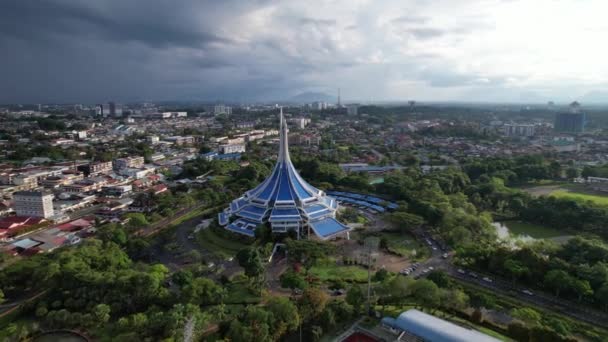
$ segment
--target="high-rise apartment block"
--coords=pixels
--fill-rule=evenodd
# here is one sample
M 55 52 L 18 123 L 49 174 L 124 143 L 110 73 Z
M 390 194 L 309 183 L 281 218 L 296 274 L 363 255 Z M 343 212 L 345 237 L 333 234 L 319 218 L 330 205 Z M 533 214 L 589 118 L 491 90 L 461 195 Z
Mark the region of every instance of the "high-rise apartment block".
M 53 201 L 53 194 L 40 191 L 20 191 L 13 194 L 15 212 L 19 216 L 24 216 L 44 218 L 48 218 L 54 216 Z

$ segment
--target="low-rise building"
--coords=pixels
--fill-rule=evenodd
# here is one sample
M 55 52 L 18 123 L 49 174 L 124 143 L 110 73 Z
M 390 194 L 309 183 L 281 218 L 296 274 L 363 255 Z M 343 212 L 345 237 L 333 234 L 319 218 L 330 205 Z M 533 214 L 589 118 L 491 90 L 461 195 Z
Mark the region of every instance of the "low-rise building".
M 115 159 L 113 163 L 114 169 L 119 170 L 127 168 L 139 168 L 143 167 L 144 163 L 144 157 L 140 156 L 130 156 L 132 157 L 128 157 Z
M 85 176 L 93 176 L 95 175 L 108 173 L 112 171 L 113 169 L 113 163 L 111 162 L 94 162 L 92 163 L 78 166 L 77 169 L 85 174 Z
M 246 146 L 243 144 L 228 144 L 224 145 L 220 145 L 219 147 L 221 154 L 241 153 L 246 151 Z

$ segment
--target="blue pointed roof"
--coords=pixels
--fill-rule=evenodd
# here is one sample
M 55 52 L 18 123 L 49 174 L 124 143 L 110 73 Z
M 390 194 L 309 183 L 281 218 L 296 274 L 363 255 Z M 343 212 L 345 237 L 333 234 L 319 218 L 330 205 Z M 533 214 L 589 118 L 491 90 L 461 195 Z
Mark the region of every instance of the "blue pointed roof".
M 273 202 L 286 203 L 299 201 L 304 202 L 315 199 L 322 192 L 305 181 L 304 181 L 295 168 L 290 159 L 288 147 L 288 128 L 281 109 L 280 118 L 280 144 L 278 160 L 270 176 L 257 187 L 251 190 L 246 193 L 247 197 L 252 199 L 256 199 L 261 203 Z
M 248 191 L 241 197 L 234 200 L 226 210 L 219 215 L 219 223 L 231 231 L 251 236 L 256 224 L 271 222 L 274 231 L 276 224 L 277 232 L 284 232 L 287 227 L 301 227 L 308 225 L 323 240 L 350 229 L 334 220 L 338 204 L 336 200 L 308 183 L 300 176 L 291 161 L 288 148 L 288 128 L 281 108 L 280 115 L 280 139 L 278 159 L 271 173 L 260 185 Z M 234 222 L 230 223 L 229 218 L 233 215 L 238 217 Z

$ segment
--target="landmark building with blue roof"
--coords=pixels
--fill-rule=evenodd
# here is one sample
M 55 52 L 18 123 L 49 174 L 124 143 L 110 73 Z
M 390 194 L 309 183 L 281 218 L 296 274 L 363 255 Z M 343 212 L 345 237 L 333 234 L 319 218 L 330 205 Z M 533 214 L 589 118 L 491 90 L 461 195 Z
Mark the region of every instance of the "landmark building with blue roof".
M 335 219 L 338 203 L 333 197 L 327 196 L 325 192 L 314 187 L 305 181 L 299 174 L 291 162 L 288 147 L 288 128 L 281 109 L 280 118 L 280 143 L 278 160 L 270 176 L 255 188 L 246 192 L 240 197 L 231 202 L 230 206 L 220 213 L 218 218 L 220 225 L 231 231 L 253 237 L 255 228 L 259 225 L 269 223 L 274 233 L 285 233 L 291 230 L 296 231 L 298 238 L 304 235 L 310 236 L 311 231 L 319 238 L 325 240 L 343 234 L 348 236 L 349 228 Z

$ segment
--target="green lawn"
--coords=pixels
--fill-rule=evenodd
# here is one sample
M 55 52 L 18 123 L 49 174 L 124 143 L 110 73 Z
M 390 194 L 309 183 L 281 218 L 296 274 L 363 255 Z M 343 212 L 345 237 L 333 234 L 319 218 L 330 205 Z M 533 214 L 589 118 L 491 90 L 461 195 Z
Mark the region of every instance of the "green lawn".
M 341 266 L 337 265 L 332 260 L 312 267 L 309 272 L 312 276 L 318 277 L 320 281 L 325 282 L 337 280 L 343 280 L 349 282 L 363 283 L 367 281 L 367 270 L 359 266 Z
M 395 232 L 381 232 L 381 238 L 386 238 L 388 246 L 388 250 L 392 253 L 402 256 L 408 257 L 412 259 L 421 259 L 428 255 L 428 247 L 422 244 L 417 241 L 411 236 L 407 234 Z
M 518 221 L 506 221 L 502 222 L 508 227 L 511 236 L 526 235 L 536 239 L 546 239 L 561 236 L 567 235 L 564 231 L 560 231 L 555 229 L 540 225 L 526 222 Z
M 232 282 L 227 285 L 227 293 L 226 298 L 224 302 L 227 304 L 256 304 L 261 301 L 261 297 L 248 289 L 245 283 L 241 282 Z
M 217 235 L 212 229 L 208 228 L 207 229 L 203 229 L 198 233 L 196 237 L 197 241 L 203 248 L 208 250 L 220 256 L 225 258 L 232 257 L 240 250 L 248 246 L 238 241 L 226 239 L 222 237 Z
M 563 198 L 586 202 L 586 201 L 590 201 L 598 205 L 604 206 L 608 206 L 608 196 L 604 196 L 598 195 L 587 194 L 562 190 L 558 190 L 550 193 L 550 195 L 559 198 Z

